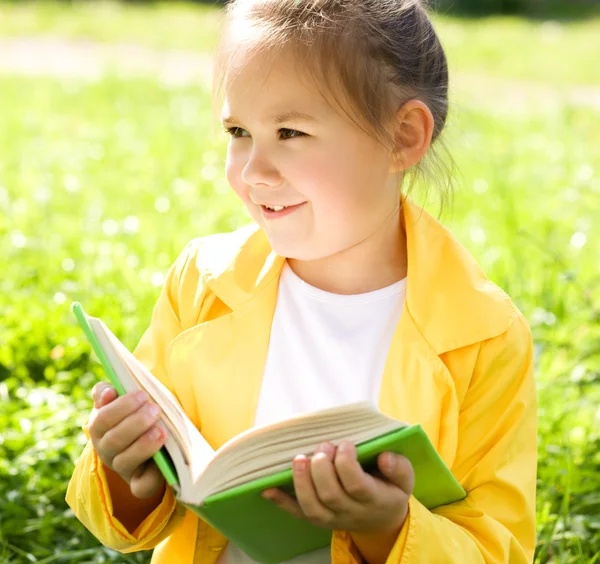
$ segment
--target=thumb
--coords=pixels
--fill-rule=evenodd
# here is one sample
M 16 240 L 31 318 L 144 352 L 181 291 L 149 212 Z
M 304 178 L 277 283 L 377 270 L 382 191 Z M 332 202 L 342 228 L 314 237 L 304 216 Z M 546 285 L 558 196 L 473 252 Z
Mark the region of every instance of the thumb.
M 102 382 L 93 387 L 92 395 L 94 402 L 94 407 L 97 409 L 109 403 L 115 399 L 117 394 L 114 388 L 110 384 Z
M 412 495 L 415 479 L 413 467 L 409 460 L 404 456 L 389 452 L 386 452 L 379 455 L 378 460 L 378 465 L 380 470 L 388 480 L 401 489 L 409 496 Z

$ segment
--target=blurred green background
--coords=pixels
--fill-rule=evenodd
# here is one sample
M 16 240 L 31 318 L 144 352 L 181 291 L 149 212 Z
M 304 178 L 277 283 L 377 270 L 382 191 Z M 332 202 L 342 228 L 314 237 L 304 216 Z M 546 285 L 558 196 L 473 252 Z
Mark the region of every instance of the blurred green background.
M 210 105 L 210 52 L 218 32 L 220 8 L 202 4 L 39 3 L 0 3 L 0 447 L 0 562 L 149 562 L 150 552 L 123 555 L 102 547 L 74 517 L 64 500 L 67 483 L 85 440 L 80 428 L 91 410 L 90 388 L 104 375 L 69 310 L 72 301 L 80 301 L 91 315 L 100 316 L 131 349 L 147 326 L 167 269 L 190 238 L 239 226 L 249 221 L 223 178 L 226 137 L 212 117 Z M 442 217 L 491 277 L 508 292 L 528 318 L 534 332 L 539 402 L 538 540 L 536 562 L 600 562 L 600 96 L 600 19 L 593 3 L 573 2 L 545 6 L 540 0 L 533 11 L 489 7 L 491 11 L 523 14 L 475 17 L 465 1 L 433 17 L 450 62 L 452 108 L 445 140 L 458 164 L 456 202 Z

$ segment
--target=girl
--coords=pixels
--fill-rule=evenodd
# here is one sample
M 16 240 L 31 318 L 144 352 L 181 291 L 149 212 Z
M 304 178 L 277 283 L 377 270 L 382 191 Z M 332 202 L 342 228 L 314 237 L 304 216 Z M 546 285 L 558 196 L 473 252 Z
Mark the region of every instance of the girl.
M 526 320 L 503 291 L 487 280 L 472 257 L 441 224 L 408 197 L 405 175 L 423 170 L 444 127 L 448 106 L 448 76 L 445 55 L 425 10 L 418 0 L 238 0 L 227 7 L 225 32 L 216 61 L 215 90 L 229 139 L 226 177 L 258 225 L 237 232 L 192 240 L 173 264 L 135 355 L 178 397 L 188 415 L 215 449 L 247 428 L 311 410 L 370 398 L 387 415 L 423 426 L 437 450 L 468 493 L 465 500 L 429 511 L 412 496 L 414 477 L 409 461 L 387 452 L 378 457 L 380 476 L 366 475 L 358 465 L 353 444 L 323 444 L 310 459 L 298 455 L 293 462 L 297 500 L 276 489 L 262 492 L 283 510 L 333 531 L 331 547 L 295 558 L 294 563 L 519 563 L 532 561 L 535 542 L 536 409 L 531 333 Z M 124 553 L 154 548 L 153 564 L 240 563 L 251 561 L 216 531 L 177 504 L 150 457 L 162 446 L 165 434 L 147 400 L 131 394 L 119 398 L 106 383 L 93 389 L 94 408 L 84 429 L 89 440 L 68 487 L 67 501 L 77 516 L 102 543 Z

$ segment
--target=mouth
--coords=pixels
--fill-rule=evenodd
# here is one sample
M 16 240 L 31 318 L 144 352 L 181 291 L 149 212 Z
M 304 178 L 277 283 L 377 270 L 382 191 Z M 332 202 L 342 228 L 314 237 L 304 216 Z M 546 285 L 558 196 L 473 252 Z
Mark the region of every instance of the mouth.
M 305 204 L 305 202 L 299 204 L 293 205 L 284 206 L 266 205 L 260 205 L 263 215 L 267 219 L 274 219 L 286 216 L 293 212 Z

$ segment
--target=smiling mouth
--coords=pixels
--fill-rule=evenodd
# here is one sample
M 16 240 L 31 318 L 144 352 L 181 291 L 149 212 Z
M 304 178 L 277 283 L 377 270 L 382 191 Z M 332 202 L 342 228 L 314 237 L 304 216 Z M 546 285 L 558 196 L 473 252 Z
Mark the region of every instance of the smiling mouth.
M 295 212 L 299 208 L 303 206 L 307 202 L 303 202 L 303 203 L 285 206 L 267 205 L 261 204 L 260 206 L 262 210 L 263 217 L 270 220 L 284 217 Z

